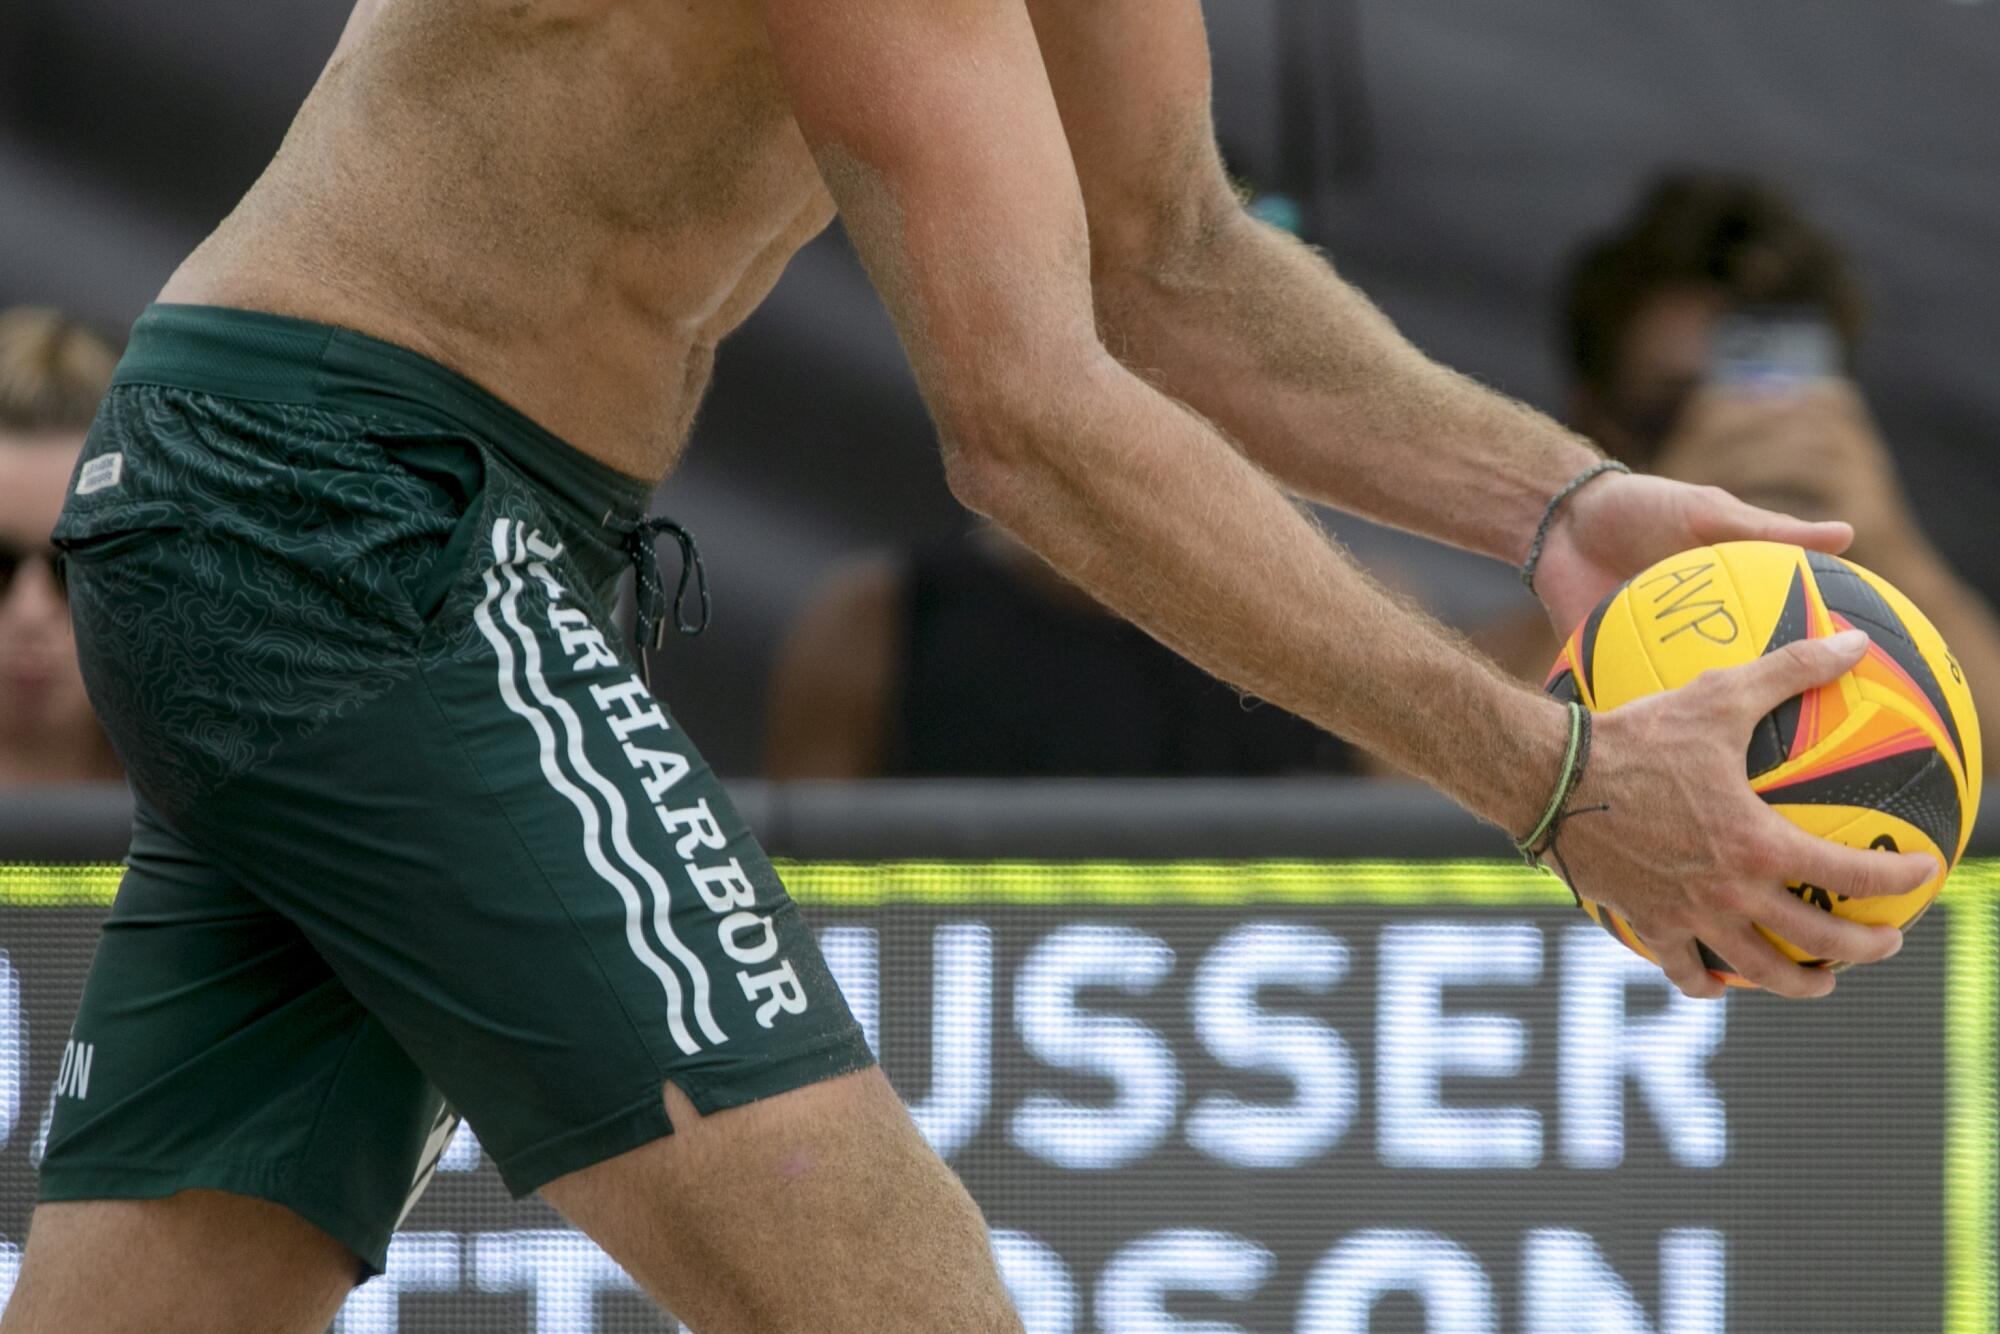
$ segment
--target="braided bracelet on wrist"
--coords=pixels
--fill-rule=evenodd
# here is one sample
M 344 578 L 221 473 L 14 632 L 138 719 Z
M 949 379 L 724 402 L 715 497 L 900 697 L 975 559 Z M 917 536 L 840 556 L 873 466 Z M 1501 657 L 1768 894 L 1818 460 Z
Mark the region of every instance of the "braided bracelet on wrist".
M 1631 473 L 1631 468 L 1614 460 L 1602 460 L 1571 479 L 1547 502 L 1520 573 L 1521 582 L 1534 593 L 1534 577 L 1546 540 L 1561 507 L 1572 496 L 1585 485 L 1599 476 L 1608 473 Z
M 1539 821 L 1527 835 L 1515 841 L 1516 848 L 1530 867 L 1538 865 L 1540 856 L 1552 841 L 1568 803 L 1581 780 L 1588 756 L 1591 714 L 1582 704 L 1572 701 L 1568 705 L 1570 728 L 1562 764 L 1552 795 Z
M 1541 860 L 1545 855 L 1554 858 L 1554 872 L 1565 884 L 1580 905 L 1583 901 L 1557 843 L 1563 825 L 1574 816 L 1609 811 L 1609 803 L 1580 807 L 1571 807 L 1570 802 L 1582 783 L 1590 756 L 1592 735 L 1592 713 L 1581 704 L 1573 701 L 1568 704 L 1571 723 L 1569 739 L 1555 789 L 1540 821 L 1526 837 L 1516 841 L 1515 846 L 1528 866 L 1548 869 Z

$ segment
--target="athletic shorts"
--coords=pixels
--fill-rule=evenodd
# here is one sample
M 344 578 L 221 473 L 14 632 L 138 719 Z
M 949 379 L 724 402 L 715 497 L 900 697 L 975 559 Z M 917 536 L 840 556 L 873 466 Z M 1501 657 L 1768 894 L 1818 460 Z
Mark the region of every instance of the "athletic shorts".
M 374 1270 L 462 1113 L 516 1195 L 669 1133 L 663 1080 L 706 1114 L 865 1067 L 873 1059 L 800 916 L 712 773 L 638 675 L 610 614 L 649 489 L 577 452 L 465 379 L 412 352 L 344 330 L 230 309 L 160 305 L 142 316 L 89 438 L 57 529 L 83 671 L 94 705 L 126 766 L 137 804 L 129 866 L 101 939 L 57 1087 L 41 1199 L 153 1198 L 200 1187 L 270 1199 L 323 1228 Z

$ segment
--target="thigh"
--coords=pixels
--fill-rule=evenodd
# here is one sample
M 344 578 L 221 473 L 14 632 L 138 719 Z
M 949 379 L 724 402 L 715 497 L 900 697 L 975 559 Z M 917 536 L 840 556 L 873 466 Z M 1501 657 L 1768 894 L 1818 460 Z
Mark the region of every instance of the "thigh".
M 348 1267 L 381 1268 L 390 1231 L 406 1205 L 443 1109 L 441 1099 L 379 1022 L 357 1002 L 297 928 L 184 843 L 143 800 L 138 804 L 128 870 L 99 943 L 54 1088 L 38 1193 L 45 1203 L 157 1200 L 191 1190 L 223 1191 L 280 1205 L 353 1252 Z
M 542 1193 L 693 1329 L 703 1334 L 904 1334 L 1018 1331 L 979 1211 L 956 1177 L 926 1144 L 880 1071 L 871 1069 L 702 1118 L 672 1085 L 666 1090 L 675 1135 L 553 1182 Z
M 358 1277 L 356 1259 L 344 1246 L 284 1208 L 262 1201 L 208 1191 L 188 1191 L 161 1200 L 44 1204 L 36 1211 L 13 1296 L 0 1320 L 0 1334 L 279 1334 L 321 1334 Z

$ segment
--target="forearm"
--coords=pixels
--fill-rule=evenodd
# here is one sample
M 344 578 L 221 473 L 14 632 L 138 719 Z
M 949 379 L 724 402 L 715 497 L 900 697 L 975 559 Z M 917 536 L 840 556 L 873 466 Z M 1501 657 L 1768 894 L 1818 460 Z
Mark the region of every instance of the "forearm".
M 1194 237 L 1154 246 L 1141 257 L 1099 263 L 1096 288 L 1108 345 L 1130 365 L 1145 368 L 1167 391 L 1213 421 L 1289 491 L 1509 562 L 1522 559 L 1545 502 L 1560 486 L 1597 458 L 1591 447 L 1544 416 L 1429 360 L 1409 344 L 1364 296 L 1342 281 L 1322 256 L 1232 208 Z
M 1504 676 L 1423 616 L 1393 603 L 1341 556 L 1263 473 L 1206 423 L 1126 369 L 1100 342 L 1086 201 L 1029 11 L 1016 0 L 958 0 L 942 9 L 923 0 L 761 0 L 781 79 L 843 221 L 896 324 L 942 436 L 952 488 L 1104 603 L 1215 675 L 1376 751 L 1503 826 L 1522 831 L 1542 813 L 1566 736 L 1562 709 Z M 1175 86 L 1187 107 L 1206 79 L 1192 71 Z
M 1518 832 L 1534 823 L 1554 781 L 1564 732 L 1559 708 L 1501 674 L 1445 629 L 1382 591 L 1254 466 L 1198 418 L 1104 357 L 1088 372 L 1066 376 L 1040 422 L 988 446 L 957 445 L 953 482 L 966 502 L 987 513 L 1101 601 L 1213 674 L 1356 742 L 1439 787 L 1488 819 Z

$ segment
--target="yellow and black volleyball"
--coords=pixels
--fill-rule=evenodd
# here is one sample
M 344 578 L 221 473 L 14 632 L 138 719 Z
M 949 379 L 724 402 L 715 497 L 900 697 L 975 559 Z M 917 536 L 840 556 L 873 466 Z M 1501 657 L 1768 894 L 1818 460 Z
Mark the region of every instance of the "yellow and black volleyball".
M 1732 542 L 1688 551 L 1658 563 L 1629 581 L 1594 609 L 1566 642 L 1546 683 L 1548 693 L 1600 712 L 1653 692 L 1685 686 L 1706 670 L 1743 664 L 1792 641 L 1861 629 L 1872 641 L 1864 659 L 1839 679 L 1781 703 L 1756 726 L 1746 757 L 1748 784 L 1768 803 L 1807 832 L 1853 847 L 1932 852 L 1948 870 L 1963 852 L 1980 799 L 1981 741 L 1972 700 L 1958 664 L 1929 620 L 1888 581 L 1839 557 L 1769 542 Z M 1908 926 L 1928 908 L 1942 886 L 1943 875 L 1904 895 L 1850 900 L 1809 884 L 1792 884 L 1792 892 L 1829 912 L 1864 923 Z M 1584 899 L 1584 909 L 1622 943 L 1653 959 L 1624 919 L 1607 907 Z M 1703 959 L 1723 981 L 1747 986 L 1727 963 L 1704 946 Z M 1828 966 L 1768 931 L 1773 942 L 1793 960 Z

